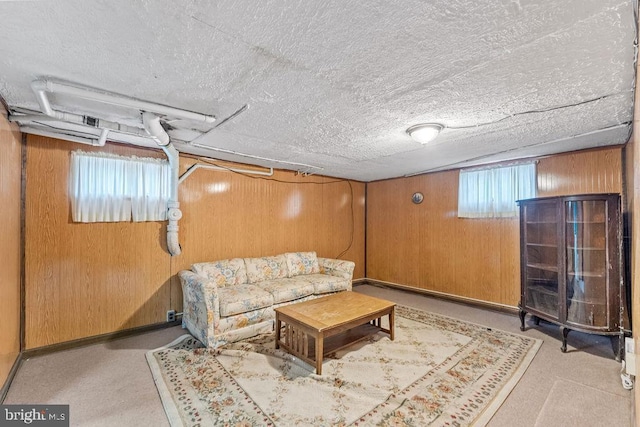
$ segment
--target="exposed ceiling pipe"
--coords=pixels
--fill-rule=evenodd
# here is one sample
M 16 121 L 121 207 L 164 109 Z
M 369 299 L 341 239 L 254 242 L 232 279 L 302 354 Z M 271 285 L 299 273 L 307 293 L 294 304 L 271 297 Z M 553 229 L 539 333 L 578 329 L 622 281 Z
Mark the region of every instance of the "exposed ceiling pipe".
M 98 140 L 97 146 L 104 146 L 106 142 L 109 131 L 108 129 L 104 128 L 102 131 L 100 136 Z
M 58 122 L 62 121 L 68 123 L 72 123 L 96 129 L 97 128 L 105 130 L 148 138 L 149 134 L 143 129 L 93 117 L 71 113 L 52 110 L 54 116 L 34 114 L 11 114 L 9 118 L 10 122 L 18 122 L 24 124 L 44 122 Z
M 248 169 L 244 169 L 231 167 L 223 167 L 215 165 L 197 163 L 189 167 L 185 172 L 179 179 L 179 183 L 181 183 L 185 180 L 194 172 L 198 169 L 202 168 L 203 169 L 225 171 L 235 172 L 243 174 L 257 175 L 262 176 L 273 176 L 274 172 L 273 167 L 269 168 L 269 171 L 264 171 Z
M 153 136 L 157 143 L 161 146 L 165 146 L 169 144 L 170 140 L 169 136 L 162 126 L 161 126 L 159 117 L 152 113 L 144 112 L 142 116 L 143 124 L 145 129 L 149 135 Z
M 56 113 L 51 106 L 49 102 L 48 98 L 46 94 L 47 89 L 46 84 L 42 81 L 36 80 L 31 83 L 31 87 L 36 96 L 39 105 L 42 112 L 46 115 L 52 117 L 56 117 Z
M 161 124 L 158 115 L 164 115 L 173 118 L 211 123 L 215 122 L 215 117 L 139 100 L 122 96 L 45 80 L 35 80 L 31 85 L 41 110 L 48 117 L 57 120 L 89 126 L 102 129 L 101 135 L 95 144 L 92 139 L 67 135 L 68 139 L 77 142 L 86 143 L 91 140 L 91 145 L 104 145 L 111 126 L 119 131 L 130 132 L 137 136 L 152 137 L 167 155 L 171 171 L 170 195 L 167 207 L 167 247 L 170 254 L 174 256 L 181 254 L 181 249 L 178 239 L 178 222 L 182 216 L 178 199 L 179 171 L 179 152 L 171 143 L 169 136 Z M 46 93 L 60 93 L 88 100 L 135 109 L 142 112 L 142 124 L 146 132 L 142 135 L 142 129 L 134 128 L 121 124 L 91 117 L 58 111 L 52 108 Z M 29 123 L 40 121 L 47 121 L 47 119 L 36 115 L 15 116 L 14 121 L 23 121 Z
M 144 112 L 142 118 L 144 126 L 147 131 L 158 143 L 167 156 L 171 168 L 170 189 L 170 197 L 167 205 L 168 209 L 167 214 L 168 223 L 167 228 L 167 248 L 171 256 L 176 256 L 181 254 L 181 248 L 179 243 L 178 232 L 179 228 L 178 223 L 182 216 L 182 212 L 179 208 L 178 194 L 179 176 L 179 151 L 171 144 L 169 136 L 161 125 L 158 117 L 154 113 Z
M 140 110 L 183 119 L 208 123 L 212 123 L 216 120 L 214 116 L 197 113 L 163 105 L 126 97 L 119 95 L 83 88 L 68 85 L 47 80 L 37 80 L 31 83 L 32 89 L 36 95 L 41 108 L 45 114 L 50 115 L 55 112 L 52 108 L 46 95 L 46 92 L 55 93 L 60 93 L 88 100 Z
M 209 150 L 221 152 L 238 156 L 271 162 L 303 167 L 307 169 L 315 169 L 322 170 L 322 167 L 315 166 L 307 164 L 276 159 L 253 155 L 230 150 L 210 146 L 195 142 L 203 136 L 209 134 L 210 131 L 200 136 L 189 143 L 190 146 L 201 148 Z
M 94 139 L 72 135 L 65 135 L 63 139 L 73 142 L 94 146 L 104 146 L 107 138 L 108 130 L 104 129 L 100 136 L 96 139 Z M 48 131 L 43 129 L 25 126 L 20 129 L 26 133 L 59 139 L 61 138 L 60 133 Z

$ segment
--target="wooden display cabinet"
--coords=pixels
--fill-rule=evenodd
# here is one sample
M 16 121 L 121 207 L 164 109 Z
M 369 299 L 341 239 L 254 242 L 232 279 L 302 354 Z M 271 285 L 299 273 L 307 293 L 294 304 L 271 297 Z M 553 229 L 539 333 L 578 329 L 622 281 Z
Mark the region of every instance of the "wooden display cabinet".
M 620 199 L 619 194 L 590 194 L 520 200 L 521 278 L 521 300 L 519 306 L 521 330 L 525 330 L 524 321 L 527 313 L 533 315 L 536 326 L 540 318 L 560 325 L 563 337 L 561 350 L 566 353 L 568 333 L 572 330 L 603 335 L 619 335 L 615 359 L 620 358 L 624 333 L 624 286 L 622 262 L 622 237 Z

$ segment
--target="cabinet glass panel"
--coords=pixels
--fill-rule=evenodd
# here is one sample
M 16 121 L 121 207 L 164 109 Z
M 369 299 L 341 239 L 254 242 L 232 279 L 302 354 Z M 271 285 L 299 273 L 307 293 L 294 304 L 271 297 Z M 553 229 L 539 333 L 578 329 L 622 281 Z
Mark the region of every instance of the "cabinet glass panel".
M 527 205 L 525 209 L 525 232 L 527 236 L 525 249 L 526 257 L 526 286 L 525 303 L 527 307 L 546 313 L 557 318 L 558 312 L 558 249 L 557 212 L 556 204 L 552 202 Z
M 607 298 L 607 248 L 606 201 L 600 200 L 590 200 L 586 201 L 565 201 L 566 235 L 567 295 L 566 316 L 567 322 L 598 327 L 608 327 Z

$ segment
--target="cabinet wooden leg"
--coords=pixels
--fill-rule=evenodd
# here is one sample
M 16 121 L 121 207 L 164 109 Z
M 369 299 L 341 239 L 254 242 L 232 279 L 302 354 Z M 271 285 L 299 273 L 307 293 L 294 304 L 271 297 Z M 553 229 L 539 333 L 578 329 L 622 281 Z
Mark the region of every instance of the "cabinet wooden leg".
M 525 331 L 525 326 L 524 324 L 526 313 L 521 307 L 519 310 L 519 316 L 521 324 L 520 329 L 521 331 Z
M 540 318 L 537 316 L 533 316 L 533 320 L 535 325 L 538 326 L 540 323 Z
M 623 357 L 624 345 L 624 341 L 625 337 L 623 332 L 617 336 L 617 344 L 616 341 L 616 336 L 611 336 L 611 338 L 612 348 L 615 356 L 615 360 L 619 362 L 621 361 Z
M 561 326 L 560 328 L 562 332 L 563 338 L 561 350 L 564 353 L 566 353 L 567 349 L 567 337 L 569 333 L 571 330 L 568 328 L 564 326 Z

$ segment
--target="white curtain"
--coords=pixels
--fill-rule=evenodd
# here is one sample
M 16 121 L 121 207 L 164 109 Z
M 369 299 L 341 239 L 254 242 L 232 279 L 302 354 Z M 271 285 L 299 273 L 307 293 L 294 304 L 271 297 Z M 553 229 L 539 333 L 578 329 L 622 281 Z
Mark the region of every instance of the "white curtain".
M 167 204 L 170 194 L 170 168 L 168 162 L 160 159 L 149 158 L 127 157 L 104 153 L 89 153 L 78 151 L 71 153 L 70 184 L 70 194 L 73 222 L 96 222 L 139 221 L 151 221 L 166 220 Z
M 516 200 L 536 197 L 536 163 L 531 163 L 509 166 L 478 170 L 460 171 L 459 181 L 458 216 L 471 218 L 492 217 L 512 217 L 517 215 L 517 207 Z

